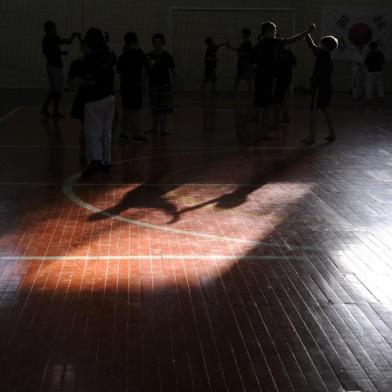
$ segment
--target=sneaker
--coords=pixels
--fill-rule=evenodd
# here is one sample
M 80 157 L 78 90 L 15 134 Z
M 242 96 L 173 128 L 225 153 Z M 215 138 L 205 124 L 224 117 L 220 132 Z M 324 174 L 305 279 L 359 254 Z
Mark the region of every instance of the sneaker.
M 146 138 L 142 135 L 136 135 L 132 137 L 131 143 L 132 143 L 136 144 L 149 142 L 149 139 Z
M 129 142 L 129 138 L 128 135 L 124 134 L 120 134 L 119 137 L 119 142 L 124 143 Z
M 171 132 L 167 130 L 163 131 L 161 131 L 161 135 L 171 135 Z
M 82 177 L 88 177 L 95 173 L 101 169 L 103 168 L 103 163 L 100 161 L 92 161 L 83 172 L 82 175 Z
M 302 143 L 306 145 L 306 146 L 310 146 L 314 144 L 315 144 L 315 139 L 309 138 L 305 138 L 307 139 L 304 139 L 300 142 Z
M 326 139 L 325 140 L 329 142 L 334 142 L 336 140 L 336 136 L 328 136 L 324 138 Z

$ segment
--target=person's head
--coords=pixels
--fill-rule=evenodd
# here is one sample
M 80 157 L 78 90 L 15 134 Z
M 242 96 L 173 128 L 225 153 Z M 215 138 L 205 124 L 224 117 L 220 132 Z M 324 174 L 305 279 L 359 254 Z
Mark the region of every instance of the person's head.
M 55 34 L 57 33 L 57 29 L 56 24 L 52 21 L 48 21 L 44 23 L 44 30 L 46 34 Z
M 137 47 L 139 42 L 137 34 L 133 32 L 127 32 L 124 37 L 124 42 L 127 47 Z
M 245 40 L 249 40 L 251 35 L 251 30 L 248 28 L 243 28 L 241 31 L 242 39 Z
M 162 50 L 165 44 L 165 36 L 161 33 L 157 33 L 153 35 L 152 39 L 152 43 L 155 50 Z
M 378 43 L 374 41 L 372 41 L 369 43 L 369 47 L 370 51 L 376 51 L 378 48 Z
M 337 49 L 338 45 L 339 44 L 338 39 L 333 36 L 325 36 L 320 39 L 320 45 L 325 49 L 331 53 L 336 49 Z
M 261 26 L 261 33 L 264 38 L 274 38 L 276 34 L 277 28 L 277 27 L 274 23 L 270 21 L 265 21 Z
M 98 50 L 105 48 L 105 38 L 104 33 L 101 29 L 97 28 L 90 28 L 87 32 L 84 39 L 84 43 L 87 48 L 93 51 Z
M 104 36 L 104 40 L 105 44 L 108 44 L 110 40 L 110 35 L 109 33 L 105 31 L 104 33 L 103 31 Z
M 214 46 L 215 44 L 214 38 L 212 37 L 207 37 L 205 40 L 205 44 L 208 46 Z

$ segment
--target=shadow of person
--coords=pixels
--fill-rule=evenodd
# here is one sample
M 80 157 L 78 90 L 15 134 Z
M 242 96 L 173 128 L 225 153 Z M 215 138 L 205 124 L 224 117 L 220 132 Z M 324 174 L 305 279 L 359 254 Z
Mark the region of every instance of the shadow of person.
M 267 168 L 264 167 L 255 173 L 248 183 L 244 184 L 238 184 L 236 188 L 232 191 L 215 198 L 206 201 L 181 210 L 177 213 L 182 214 L 200 209 L 213 204 L 215 208 L 224 210 L 236 208 L 247 202 L 249 196 L 253 193 L 269 183 L 279 176 L 280 174 L 284 172 L 293 165 L 293 161 L 303 159 L 303 154 L 301 154 L 289 159 L 274 161 L 271 167 Z
M 141 184 L 124 195 L 117 204 L 93 215 L 88 218 L 89 221 L 93 221 L 105 219 L 115 216 L 119 216 L 126 211 L 135 211 L 134 218 L 140 217 L 140 212 L 147 209 L 160 210 L 164 212 L 164 214 L 170 216 L 170 220 L 167 224 L 174 224 L 179 220 L 180 216 L 177 206 L 166 197 L 166 194 L 173 188 L 164 187 L 157 185 Z

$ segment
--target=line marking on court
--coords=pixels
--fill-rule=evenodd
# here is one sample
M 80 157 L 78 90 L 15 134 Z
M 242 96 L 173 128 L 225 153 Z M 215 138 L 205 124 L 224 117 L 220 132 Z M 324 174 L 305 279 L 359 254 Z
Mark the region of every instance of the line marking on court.
M 63 185 L 63 191 L 70 201 L 82 208 L 87 210 L 95 214 L 98 214 L 112 219 L 148 229 L 180 235 L 192 236 L 205 239 L 222 241 L 238 243 L 249 244 L 256 246 L 279 248 L 285 248 L 289 250 L 317 250 L 319 247 L 309 246 L 301 246 L 291 245 L 286 242 L 285 241 L 279 244 L 272 242 L 268 242 L 230 237 L 223 235 L 217 235 L 204 233 L 191 230 L 177 229 L 172 227 L 153 224 L 129 218 L 106 211 L 105 211 L 85 202 L 79 197 L 75 193 L 73 188 L 76 181 L 81 175 L 80 171 L 67 179 Z M 169 154 L 154 156 L 147 156 L 115 162 L 113 165 L 148 159 L 154 159 L 174 156 L 195 154 L 202 153 L 200 152 L 191 152 L 186 152 Z M 209 151 L 209 153 L 215 153 L 221 150 Z M 223 152 L 231 152 L 226 150 Z
M 302 261 L 306 259 L 306 257 L 296 256 L 292 256 L 260 255 L 256 255 L 252 256 L 248 255 L 243 256 L 241 255 L 234 255 L 230 256 L 226 255 L 183 255 L 163 254 L 161 255 L 128 255 L 106 256 L 49 256 L 0 256 L 0 260 L 9 261 L 65 261 L 88 260 L 110 261 L 113 260 L 222 260 L 226 261 L 231 260 L 244 260 L 248 261 L 257 260 L 285 260 Z
M 318 149 L 321 147 L 328 147 L 328 149 L 344 150 L 353 148 L 353 145 L 339 145 L 324 144 L 308 146 L 295 145 L 289 146 L 258 146 L 250 145 L 241 147 L 237 146 L 215 147 L 204 147 L 180 146 L 159 146 L 149 145 L 145 146 L 129 145 L 118 145 L 114 144 L 111 148 L 116 149 L 145 150 L 187 150 L 192 151 L 197 150 L 201 152 L 215 150 L 219 147 L 220 151 L 230 150 L 231 151 L 265 151 L 272 150 L 270 151 L 279 150 L 309 150 Z M 29 148 L 34 149 L 61 149 L 80 150 L 80 145 L 20 145 L 0 145 L 0 149 L 25 149 Z
M 187 182 L 179 183 L 142 183 L 144 182 L 136 183 L 82 183 L 74 182 L 73 186 L 89 187 L 122 186 L 134 187 L 138 186 L 149 187 L 155 187 L 170 186 L 177 187 L 181 186 L 198 187 L 222 187 L 220 186 L 229 187 L 249 187 L 260 186 L 264 184 L 250 183 L 185 183 Z M 63 182 L 53 183 L 14 182 L 0 182 L 0 186 L 62 186 L 65 184 Z
M 21 109 L 21 106 L 17 106 L 19 107 L 16 107 L 1 117 L 0 118 L 0 123 L 4 122 L 6 120 L 11 117 L 18 111 Z

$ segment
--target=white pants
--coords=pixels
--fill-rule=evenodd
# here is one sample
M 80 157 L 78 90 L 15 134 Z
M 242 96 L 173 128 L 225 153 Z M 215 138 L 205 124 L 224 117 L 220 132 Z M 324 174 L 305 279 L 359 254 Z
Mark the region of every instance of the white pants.
M 112 129 L 115 112 L 115 99 L 113 95 L 101 100 L 87 103 L 85 107 L 85 120 L 84 124 L 86 144 L 89 161 L 96 161 L 100 160 L 106 163 L 111 163 L 111 145 Z
M 368 72 L 367 76 L 366 91 L 367 95 L 367 99 L 373 99 L 374 95 L 373 95 L 375 91 L 376 91 L 379 98 L 383 98 L 384 96 L 384 76 L 382 71 L 378 72 Z

